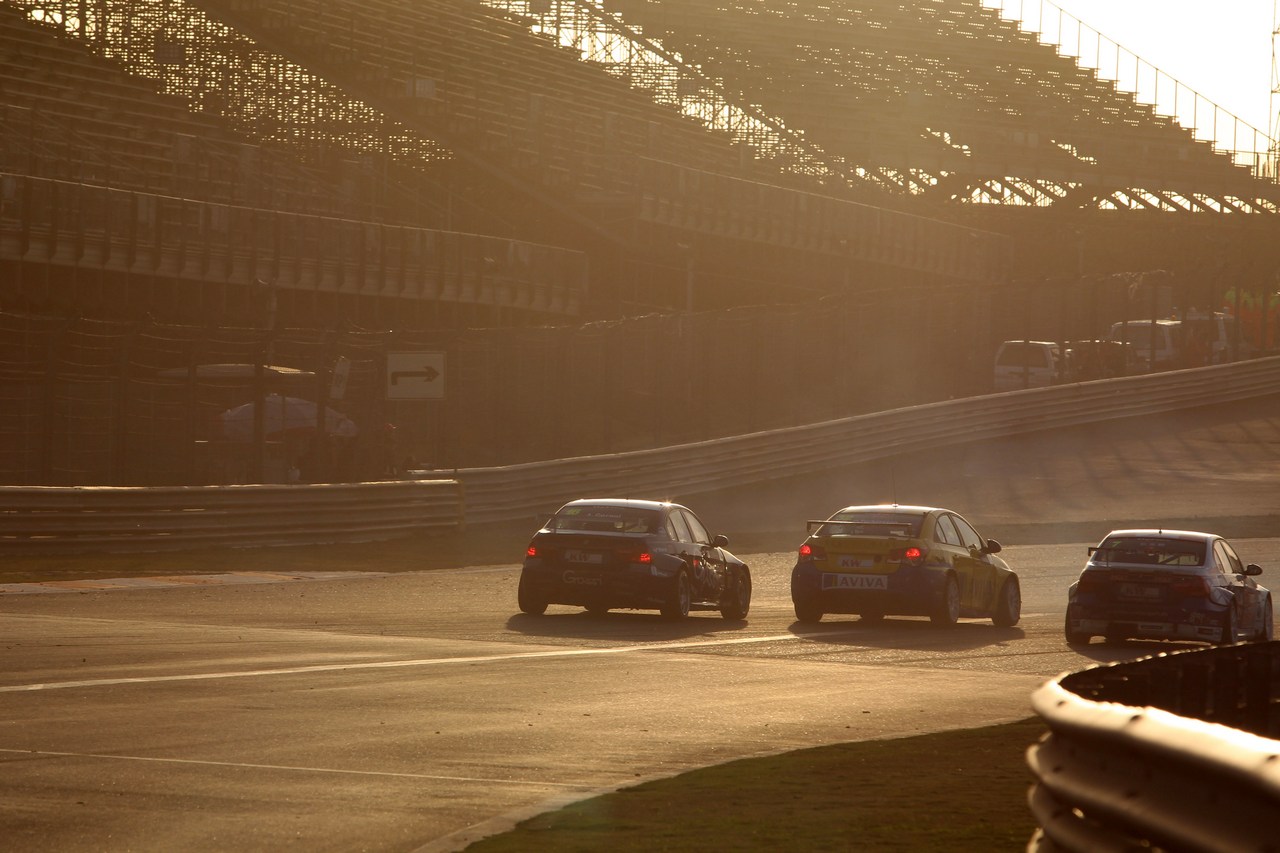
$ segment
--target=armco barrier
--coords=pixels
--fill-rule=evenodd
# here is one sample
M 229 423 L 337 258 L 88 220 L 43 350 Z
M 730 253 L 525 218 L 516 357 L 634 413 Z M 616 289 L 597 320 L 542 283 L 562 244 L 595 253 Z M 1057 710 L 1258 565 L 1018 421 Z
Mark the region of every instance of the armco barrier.
M 967 398 L 710 441 L 625 453 L 441 472 L 437 480 L 341 485 L 242 486 L 145 488 L 73 487 L 0 487 L 0 552 L 43 550 L 134 550 L 208 545 L 318 543 L 513 520 L 529 521 L 567 500 L 585 496 L 694 494 L 834 468 L 929 448 L 1069 426 L 1225 403 L 1280 393 L 1280 356 L 1240 363 Z
M 486 468 L 459 469 L 448 473 L 464 483 L 468 524 L 530 518 L 573 498 L 610 495 L 642 496 L 698 493 L 829 469 L 929 448 L 1043 430 L 1229 402 L 1280 393 L 1280 356 L 1238 363 L 1021 391 L 935 403 L 796 427 L 651 450 Z
M 1027 848 L 1038 853 L 1148 850 L 1256 853 L 1280 850 L 1280 699 L 1280 641 L 1179 652 L 1087 669 L 1049 682 L 1032 694 L 1033 708 L 1047 723 L 1051 732 L 1028 750 L 1027 759 L 1035 779 L 1028 801 L 1039 827 Z
M 141 488 L 116 487 L 0 487 L 0 554 L 143 551 L 218 546 L 308 544 L 381 539 L 417 532 L 456 531 L 461 525 L 461 487 L 455 479 L 331 485 L 247 485 Z

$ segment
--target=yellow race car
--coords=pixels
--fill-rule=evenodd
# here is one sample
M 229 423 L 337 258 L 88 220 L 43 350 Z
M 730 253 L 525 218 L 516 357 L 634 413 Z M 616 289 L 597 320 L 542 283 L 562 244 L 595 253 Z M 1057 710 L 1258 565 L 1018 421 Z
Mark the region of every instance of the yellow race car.
M 989 618 L 999 627 L 1011 627 L 1020 620 L 1021 600 L 1018 577 L 998 555 L 1002 547 L 993 539 L 983 539 L 965 519 L 951 510 L 919 506 L 876 505 L 845 507 L 823 521 L 808 521 L 808 536 L 800 547 L 791 579 L 791 590 L 796 619 L 802 623 L 818 623 L 825 614 L 858 614 L 863 620 L 876 621 L 887 615 L 928 616 L 934 624 L 953 625 L 960 617 Z

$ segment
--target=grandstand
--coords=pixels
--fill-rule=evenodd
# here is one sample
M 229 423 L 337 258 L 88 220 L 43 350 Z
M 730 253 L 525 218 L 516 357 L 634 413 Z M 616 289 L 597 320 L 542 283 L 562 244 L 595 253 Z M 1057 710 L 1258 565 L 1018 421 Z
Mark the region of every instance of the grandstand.
M 216 354 L 248 362 L 299 339 L 297 367 L 320 370 L 349 342 L 369 420 L 383 417 L 373 350 L 412 343 L 460 354 L 451 416 L 422 428 L 448 433 L 453 464 L 495 463 L 709 437 L 718 429 L 778 427 L 807 415 L 794 389 L 811 372 L 879 344 L 891 353 L 897 333 L 887 318 L 911 317 L 925 348 L 896 358 L 893 389 L 848 389 L 822 417 L 972 392 L 989 347 L 1010 333 L 1092 338 L 1109 312 L 1124 312 L 1141 272 L 1159 269 L 1185 304 L 1220 306 L 1223 295 L 1267 289 L 1280 262 L 1275 176 L 1246 166 L 974 0 L 22 0 L 0 0 L 0 312 L 109 324 L 116 345 L 137 339 L 129 324 L 179 324 L 189 331 L 158 333 L 151 369 L 189 367 Z M 610 402 L 612 372 L 657 337 L 677 342 L 695 371 L 676 406 L 697 416 L 636 431 L 632 401 L 612 400 L 601 412 L 576 412 L 583 430 L 569 440 L 505 441 L 496 424 L 539 421 L 550 432 L 575 404 L 543 377 L 571 375 Z M 17 344 L 0 356 L 23 380 L 77 369 L 57 361 L 62 325 L 13 320 Z M 5 469 L 39 482 L 101 476 L 101 459 L 58 474 L 35 439 Z M 836 316 L 860 324 L 858 345 L 798 339 Z M 15 431 L 36 434 L 52 408 L 24 384 Z M 700 390 L 733 387 L 731 417 L 717 418 Z M 964 359 L 932 348 L 960 333 L 975 343 Z M 91 378 L 134 376 L 95 356 Z M 251 329 L 225 348 L 210 327 Z M 190 412 L 180 416 L 185 443 L 200 433 Z M 170 388 L 169 407 L 195 391 Z M 130 469 L 114 449 L 110 471 Z

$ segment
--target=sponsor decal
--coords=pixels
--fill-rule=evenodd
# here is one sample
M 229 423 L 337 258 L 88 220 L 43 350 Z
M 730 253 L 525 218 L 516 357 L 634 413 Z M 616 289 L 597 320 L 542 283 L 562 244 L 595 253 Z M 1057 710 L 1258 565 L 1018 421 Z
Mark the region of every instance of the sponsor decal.
M 848 590 L 887 590 L 887 577 L 883 575 L 844 574 L 824 573 L 822 577 L 822 589 Z
M 603 579 L 597 576 L 583 575 L 570 571 L 565 571 L 562 576 L 563 583 L 569 584 L 587 586 L 602 586 Z

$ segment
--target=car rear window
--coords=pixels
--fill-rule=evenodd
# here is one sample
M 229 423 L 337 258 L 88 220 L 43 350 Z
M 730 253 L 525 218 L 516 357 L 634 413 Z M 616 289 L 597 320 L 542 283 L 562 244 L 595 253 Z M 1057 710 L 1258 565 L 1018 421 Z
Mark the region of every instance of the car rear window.
M 918 537 L 924 513 L 848 511 L 836 513 L 818 529 L 817 534 L 831 536 L 868 536 L 914 538 Z
M 651 533 L 655 531 L 658 521 L 659 513 L 655 510 L 626 507 L 608 506 L 579 505 L 561 509 L 549 522 L 548 528 L 557 531 L 635 533 Z
M 1095 551 L 1095 561 L 1120 563 L 1173 566 L 1201 566 L 1205 564 L 1206 546 L 1204 542 L 1187 540 L 1147 537 L 1119 537 L 1106 539 Z

